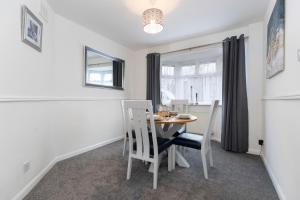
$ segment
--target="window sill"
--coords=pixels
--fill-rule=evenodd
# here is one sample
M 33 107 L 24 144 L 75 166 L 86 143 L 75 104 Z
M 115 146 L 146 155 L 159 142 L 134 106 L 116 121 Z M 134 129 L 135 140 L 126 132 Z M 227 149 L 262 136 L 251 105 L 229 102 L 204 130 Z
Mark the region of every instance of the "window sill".
M 194 104 L 188 104 L 188 106 L 211 106 L 211 104 L 209 103 L 196 103 L 198 104 L 192 103 Z M 217 105 L 221 107 L 223 105 L 221 104 Z

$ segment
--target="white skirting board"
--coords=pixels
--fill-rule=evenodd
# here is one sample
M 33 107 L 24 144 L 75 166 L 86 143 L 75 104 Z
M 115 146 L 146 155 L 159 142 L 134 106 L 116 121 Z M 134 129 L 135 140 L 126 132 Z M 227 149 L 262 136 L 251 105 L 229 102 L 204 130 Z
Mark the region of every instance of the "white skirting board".
M 260 155 L 261 151 L 262 150 L 254 149 L 248 149 L 248 150 L 247 154 L 258 155 Z
M 79 155 L 84 153 L 98 148 L 112 143 L 117 141 L 123 139 L 123 136 L 121 136 L 101 142 L 97 144 L 85 147 L 66 154 L 60 155 L 54 158 L 46 167 L 29 182 L 20 192 L 16 194 L 12 200 L 21 200 L 36 186 L 39 182 L 52 168 L 55 164 L 63 160 Z M 122 153 L 121 151 L 120 154 Z
M 274 186 L 280 200 L 287 200 L 287 199 L 284 194 L 275 175 L 274 175 L 273 171 L 265 158 L 264 155 L 261 155 L 261 157 L 265 166 L 266 169 L 270 177 L 273 184 L 273 186 Z
M 247 153 L 248 154 L 256 155 L 260 155 L 261 151 L 257 149 L 249 149 Z M 211 140 L 213 141 L 217 141 L 215 142 L 221 143 L 221 139 L 220 138 L 212 137 Z

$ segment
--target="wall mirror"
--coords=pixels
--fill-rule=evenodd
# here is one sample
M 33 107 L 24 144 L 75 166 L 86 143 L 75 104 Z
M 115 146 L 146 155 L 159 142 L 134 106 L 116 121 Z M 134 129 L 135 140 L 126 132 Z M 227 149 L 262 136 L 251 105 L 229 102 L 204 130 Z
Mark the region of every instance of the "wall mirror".
M 85 49 L 85 86 L 103 87 L 108 88 L 123 90 L 124 88 L 124 73 L 125 61 L 121 59 L 110 56 L 91 48 L 86 46 Z

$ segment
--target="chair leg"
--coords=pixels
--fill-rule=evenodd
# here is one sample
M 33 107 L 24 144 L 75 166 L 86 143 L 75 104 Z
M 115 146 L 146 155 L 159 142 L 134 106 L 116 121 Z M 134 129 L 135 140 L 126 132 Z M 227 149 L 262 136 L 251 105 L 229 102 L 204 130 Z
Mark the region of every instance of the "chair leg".
M 123 150 L 123 156 L 125 156 L 126 146 L 127 142 L 127 138 L 126 135 L 124 139 Z
M 172 162 L 173 158 L 173 150 L 171 145 L 168 149 L 168 171 L 171 172 L 172 170 L 173 164 L 173 160 Z
M 173 167 L 172 165 L 173 170 L 175 170 L 176 162 L 176 145 L 173 145 L 172 150 L 172 159 L 173 157 L 172 161 Z
M 154 163 L 153 179 L 153 189 L 157 189 L 157 185 L 158 173 L 158 160 L 155 160 Z
M 185 155 L 185 147 L 183 145 L 181 148 L 181 152 L 184 157 Z
M 203 152 L 201 152 L 202 161 L 203 165 L 204 175 L 205 179 L 208 179 L 207 165 L 206 158 L 206 154 Z
M 213 163 L 212 150 L 210 146 L 209 153 L 210 167 L 213 167 Z
M 128 162 L 127 175 L 127 180 L 129 180 L 131 176 L 132 161 L 132 160 L 131 156 L 128 157 Z
M 176 163 L 175 158 L 175 145 L 173 145 L 169 147 L 168 152 L 168 170 L 169 172 L 175 169 L 175 161 Z
M 183 156 L 184 154 L 184 147 L 182 146 L 180 146 L 180 151 Z
M 184 147 L 184 155 L 186 155 L 188 151 L 188 148 Z

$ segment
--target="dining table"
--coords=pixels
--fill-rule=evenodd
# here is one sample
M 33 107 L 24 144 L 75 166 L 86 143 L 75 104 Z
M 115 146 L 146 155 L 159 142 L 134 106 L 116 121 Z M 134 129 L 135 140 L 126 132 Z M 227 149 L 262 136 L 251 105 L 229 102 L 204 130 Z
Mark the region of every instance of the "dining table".
M 161 116 L 155 120 L 155 125 L 158 137 L 168 138 L 171 139 L 175 137 L 174 134 L 181 130 L 184 130 L 187 124 L 190 123 L 194 122 L 198 119 L 197 118 L 196 116 L 190 115 L 190 117 L 188 118 L 180 118 L 177 116 L 170 116 L 164 117 L 166 116 Z M 185 159 L 183 154 L 176 147 L 175 154 L 175 161 L 178 166 L 186 168 L 189 168 L 190 166 L 187 160 Z M 150 166 L 149 171 L 152 172 L 153 170 L 153 166 Z

